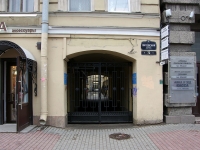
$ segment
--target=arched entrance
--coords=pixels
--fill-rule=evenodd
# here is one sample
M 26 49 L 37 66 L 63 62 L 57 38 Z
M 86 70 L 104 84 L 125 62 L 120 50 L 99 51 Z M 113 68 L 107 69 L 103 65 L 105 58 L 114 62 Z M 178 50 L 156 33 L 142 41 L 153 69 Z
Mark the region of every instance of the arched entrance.
M 122 58 L 113 55 L 107 54 L 98 53 L 92 54 L 87 54 L 75 57 L 71 59 L 68 63 L 68 123 L 123 123 L 132 122 L 132 97 L 131 93 L 132 85 L 131 81 L 132 63 Z
M 14 43 L 10 41 L 0 41 L 0 64 L 1 70 L 0 68 L 1 76 L 0 95 L 1 99 L 0 104 L 0 124 L 16 123 L 18 132 L 20 131 L 32 123 L 32 100 L 33 90 L 36 97 L 37 93 L 37 86 L 36 82 L 37 78 L 37 63 L 31 53 L 25 49 Z M 32 84 L 34 84 L 34 91 L 32 88 Z

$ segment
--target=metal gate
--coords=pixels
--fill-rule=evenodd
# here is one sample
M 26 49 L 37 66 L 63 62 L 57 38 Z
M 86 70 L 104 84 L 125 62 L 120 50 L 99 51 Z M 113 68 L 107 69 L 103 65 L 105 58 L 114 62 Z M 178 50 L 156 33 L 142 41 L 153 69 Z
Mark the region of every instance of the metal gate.
M 119 123 L 132 122 L 132 116 L 131 85 L 130 80 L 131 74 L 130 76 L 131 63 L 101 63 L 103 62 L 97 63 L 70 63 L 69 61 L 68 66 L 68 123 Z

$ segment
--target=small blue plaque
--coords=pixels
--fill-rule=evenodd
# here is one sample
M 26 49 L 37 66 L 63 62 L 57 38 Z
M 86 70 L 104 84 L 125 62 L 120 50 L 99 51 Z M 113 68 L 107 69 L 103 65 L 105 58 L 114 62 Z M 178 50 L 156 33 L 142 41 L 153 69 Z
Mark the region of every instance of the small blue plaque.
M 132 75 L 132 84 L 137 84 L 137 75 L 138 74 L 134 73 Z
M 141 44 L 141 49 L 144 50 L 156 50 L 156 42 L 148 40 L 147 41 L 143 41 Z
M 64 73 L 64 85 L 67 85 L 67 73 Z

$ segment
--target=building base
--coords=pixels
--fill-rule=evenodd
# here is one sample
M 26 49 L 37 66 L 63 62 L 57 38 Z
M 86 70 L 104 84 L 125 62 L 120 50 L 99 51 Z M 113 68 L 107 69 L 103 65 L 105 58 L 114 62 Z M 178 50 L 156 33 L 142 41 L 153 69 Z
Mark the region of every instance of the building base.
M 46 125 L 48 125 L 56 127 L 65 128 L 66 126 L 66 117 L 64 116 L 48 116 L 47 119 Z M 39 122 L 40 116 L 33 116 L 33 124 L 36 125 L 40 126 Z
M 168 124 L 178 124 L 182 123 L 189 124 L 194 124 L 195 122 L 195 116 L 193 115 L 187 115 L 173 116 L 164 115 L 164 122 Z

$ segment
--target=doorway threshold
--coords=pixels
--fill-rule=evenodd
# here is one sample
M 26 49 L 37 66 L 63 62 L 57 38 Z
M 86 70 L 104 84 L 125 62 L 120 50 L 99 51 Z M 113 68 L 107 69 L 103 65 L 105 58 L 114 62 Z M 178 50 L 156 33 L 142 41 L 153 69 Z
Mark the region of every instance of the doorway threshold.
M 200 117 L 195 117 L 195 122 L 196 124 L 200 124 Z
M 37 125 L 30 125 L 21 131 L 19 132 L 22 133 L 27 133 L 34 129 L 36 126 Z
M 16 133 L 17 132 L 16 127 L 18 125 L 14 124 L 2 124 L 4 125 L 0 125 L 0 133 L 8 132 L 11 133 Z

